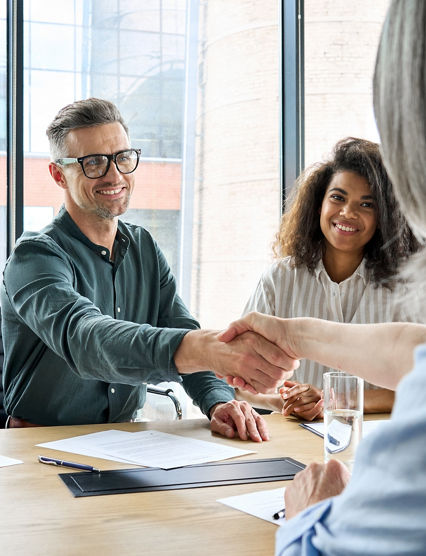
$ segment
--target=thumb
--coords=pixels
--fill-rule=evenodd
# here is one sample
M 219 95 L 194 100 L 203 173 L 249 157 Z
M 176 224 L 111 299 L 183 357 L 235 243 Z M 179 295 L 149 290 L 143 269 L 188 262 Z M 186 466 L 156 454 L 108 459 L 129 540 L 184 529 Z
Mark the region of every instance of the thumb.
M 225 342 L 226 343 L 231 341 L 237 336 L 249 330 L 250 329 L 244 321 L 240 320 L 234 322 L 229 325 L 227 329 L 220 333 L 218 337 L 219 341 Z

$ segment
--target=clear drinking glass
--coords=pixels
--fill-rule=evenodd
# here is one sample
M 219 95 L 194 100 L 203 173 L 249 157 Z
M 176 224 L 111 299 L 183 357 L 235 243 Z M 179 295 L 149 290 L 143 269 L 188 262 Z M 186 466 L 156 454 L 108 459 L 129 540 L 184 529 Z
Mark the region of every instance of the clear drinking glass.
M 351 472 L 355 457 L 355 453 L 362 434 L 364 391 L 364 382 L 361 378 L 338 371 L 334 371 L 323 374 L 324 410 L 324 458 L 327 463 L 331 458 L 341 460 Z

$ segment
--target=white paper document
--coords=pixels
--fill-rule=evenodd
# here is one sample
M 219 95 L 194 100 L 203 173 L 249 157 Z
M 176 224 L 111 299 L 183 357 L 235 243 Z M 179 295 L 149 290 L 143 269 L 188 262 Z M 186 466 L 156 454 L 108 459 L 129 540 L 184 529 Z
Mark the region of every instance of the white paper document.
M 4 467 L 23 463 L 23 461 L 16 459 L 0 455 L 0 467 Z
M 315 423 L 301 423 L 300 426 L 324 438 L 324 422 L 317 422 Z M 379 425 L 388 421 L 387 419 L 383 420 L 363 421 L 363 431 L 362 436 L 364 437 L 376 429 Z
M 137 465 L 167 469 L 189 465 L 218 461 L 252 453 L 252 450 L 245 450 L 229 447 L 221 444 L 194 439 L 153 430 L 136 432 L 111 430 L 36 445 L 42 447 Z
M 224 498 L 217 501 L 240 511 L 247 513 L 275 524 L 280 525 L 285 522 L 285 518 L 275 519 L 272 516 L 284 508 L 284 495 L 285 487 L 275 489 L 260 491 L 241 495 Z
M 133 434 L 125 431 L 115 430 L 109 430 L 65 439 L 61 440 L 38 444 L 37 446 L 51 449 L 99 458 L 128 463 L 128 461 L 119 457 L 106 456 L 100 447 L 105 443 L 115 441 L 127 436 L 129 434 Z

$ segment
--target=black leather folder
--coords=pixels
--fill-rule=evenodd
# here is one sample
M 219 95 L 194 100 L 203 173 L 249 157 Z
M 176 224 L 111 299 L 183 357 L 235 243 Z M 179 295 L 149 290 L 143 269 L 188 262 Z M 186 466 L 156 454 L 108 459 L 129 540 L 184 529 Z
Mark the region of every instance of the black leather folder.
M 81 497 L 114 494 L 193 488 L 248 483 L 289 480 L 306 466 L 292 458 L 282 457 L 283 458 L 240 460 L 229 462 L 220 462 L 187 466 L 172 469 L 150 468 L 139 468 L 112 470 L 97 472 L 74 472 L 59 475 L 75 497 Z

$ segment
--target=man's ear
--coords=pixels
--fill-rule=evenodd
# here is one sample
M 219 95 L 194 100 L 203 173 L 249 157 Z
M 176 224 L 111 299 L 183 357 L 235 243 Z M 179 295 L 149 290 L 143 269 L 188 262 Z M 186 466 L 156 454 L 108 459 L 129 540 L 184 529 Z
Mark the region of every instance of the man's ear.
M 64 189 L 67 189 L 67 183 L 62 168 L 61 168 L 56 164 L 50 161 L 49 166 L 49 171 L 52 177 L 58 186 L 59 186 Z

